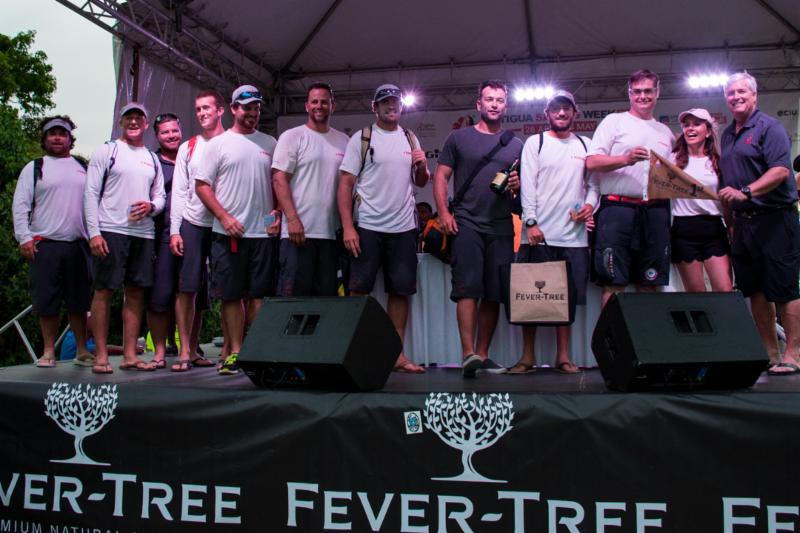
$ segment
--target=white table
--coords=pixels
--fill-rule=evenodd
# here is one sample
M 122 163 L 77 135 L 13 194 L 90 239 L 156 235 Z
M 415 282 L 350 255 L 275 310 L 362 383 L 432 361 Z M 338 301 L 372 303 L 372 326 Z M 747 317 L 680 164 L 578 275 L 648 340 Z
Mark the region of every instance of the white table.
M 456 304 L 449 299 L 451 288 L 451 271 L 450 266 L 427 254 L 418 254 L 418 266 L 417 293 L 409 300 L 409 315 L 404 344 L 405 354 L 416 363 L 461 364 L 461 352 L 456 315 Z M 597 366 L 591 350 L 591 336 L 600 311 L 601 289 L 590 282 L 587 291 L 587 306 L 577 306 L 575 320 L 572 327 L 570 346 L 570 358 L 579 366 Z M 518 360 L 522 350 L 522 327 L 507 324 L 504 307 L 501 305 L 498 323 L 490 349 L 490 357 L 501 365 L 511 366 Z M 535 349 L 538 364 L 552 364 L 555 356 L 555 328 L 538 328 Z M 388 298 L 384 290 L 383 273 L 379 272 L 372 295 L 385 307 Z M 672 284 L 664 288 L 665 292 L 681 289 L 678 275 L 673 267 L 670 277 Z

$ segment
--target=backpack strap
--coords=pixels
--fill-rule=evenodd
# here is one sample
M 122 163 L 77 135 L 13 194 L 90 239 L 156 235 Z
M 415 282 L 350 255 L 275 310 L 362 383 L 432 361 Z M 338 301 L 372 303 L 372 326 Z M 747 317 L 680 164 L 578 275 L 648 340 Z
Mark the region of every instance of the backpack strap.
M 39 157 L 34 160 L 33 173 L 33 187 L 31 204 L 28 216 L 28 220 L 29 226 L 32 222 L 32 218 L 36 203 L 36 199 L 35 195 L 37 182 L 41 180 L 43 176 L 43 158 Z
M 580 142 L 586 152 L 588 153 L 588 149 L 585 142 L 580 136 L 576 134 L 576 137 Z
M 197 144 L 198 139 L 198 135 L 194 135 L 196 136 L 191 137 L 188 142 L 188 155 L 187 162 L 191 160 L 192 156 Z
M 106 183 L 111 169 L 114 167 L 118 148 L 116 141 L 107 141 L 106 144 L 113 144 L 112 151 L 102 177 L 101 186 L 99 197 L 99 200 L 102 200 L 106 186 Z
M 539 142 L 537 154 L 541 154 L 542 148 L 543 148 L 544 138 L 544 131 L 541 131 L 539 135 Z
M 83 169 L 85 172 L 88 168 L 88 164 L 83 160 L 73 155 L 72 157 Z
M 412 131 L 403 127 L 402 129 L 411 148 L 413 152 L 413 150 L 419 149 L 419 147 L 416 141 L 416 138 Z
M 361 130 L 361 162 L 359 170 L 359 175 L 363 172 L 366 162 L 366 155 L 371 149 L 370 144 L 371 146 L 372 125 L 366 126 Z

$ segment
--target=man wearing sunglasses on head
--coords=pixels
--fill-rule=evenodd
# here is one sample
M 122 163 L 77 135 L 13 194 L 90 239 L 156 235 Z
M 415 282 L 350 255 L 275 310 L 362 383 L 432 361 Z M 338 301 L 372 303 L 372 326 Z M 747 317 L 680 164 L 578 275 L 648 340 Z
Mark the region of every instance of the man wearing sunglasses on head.
M 154 362 L 158 370 L 166 367 L 165 358 L 167 350 L 167 341 L 174 342 L 174 316 L 175 290 L 178 262 L 170 250 L 170 241 L 169 226 L 173 176 L 177 154 L 182 138 L 180 119 L 174 113 L 163 113 L 156 116 L 153 125 L 159 147 L 156 153 L 164 175 L 164 186 L 166 197 L 164 210 L 154 217 L 156 240 L 153 285 L 149 291 L 147 319 L 154 345 Z
M 408 296 L 416 293 L 416 278 L 417 268 L 416 247 L 417 223 L 413 184 L 423 188 L 429 178 L 426 156 L 415 136 L 399 124 L 403 108 L 400 89 L 396 85 L 386 84 L 377 88 L 371 105 L 377 119 L 376 123 L 356 132 L 349 140 L 340 169 L 341 173 L 337 195 L 337 200 L 342 223 L 344 245 L 351 254 L 349 287 L 351 294 L 368 294 L 372 291 L 378 271 L 382 266 L 386 291 L 388 295 L 387 311 L 402 341 L 404 335 L 408 312 Z M 408 373 L 424 373 L 424 368 L 414 363 L 401 352 L 393 371 Z M 354 217 L 359 225 L 356 229 Z
M 669 284 L 670 254 L 670 205 L 668 199 L 648 200 L 647 193 L 650 151 L 654 151 L 667 159 L 671 153 L 674 136 L 670 128 L 654 119 L 654 110 L 659 97 L 659 76 L 648 70 L 637 70 L 630 75 L 628 86 L 630 108 L 628 112 L 613 113 L 605 117 L 596 130 L 589 148 L 586 164 L 587 170 L 594 173 L 591 178 L 599 189 L 601 196 L 600 206 L 595 215 L 596 226 L 592 262 L 592 277 L 603 289 L 600 305 L 604 307 L 613 294 L 623 291 L 629 283 L 634 283 L 638 292 L 655 292 L 657 287 Z
M 280 213 L 274 209 L 270 172 L 274 150 L 277 142 L 274 138 L 257 130 L 263 98 L 257 88 L 245 84 L 233 91 L 230 109 L 234 118 L 233 127 L 209 142 L 195 180 L 197 195 L 214 216 L 211 253 L 212 265 L 212 292 L 222 303 L 223 320 L 227 323 L 231 352 L 219 369 L 220 375 L 235 374 L 239 371 L 238 357 L 246 326 L 252 322 L 261 306 L 262 299 L 273 291 L 275 254 L 267 236 L 277 234 L 280 228 Z
M 145 305 L 145 290 L 153 285 L 153 264 L 155 233 L 153 218 L 164 208 L 165 200 L 162 168 L 155 155 L 144 146 L 144 133 L 148 127 L 147 112 L 141 103 L 131 102 L 120 110 L 120 139 L 106 143 L 94 152 L 89 163 L 84 199 L 84 212 L 94 261 L 93 268 L 95 290 L 91 308 L 93 332 L 96 344 L 96 362 L 92 370 L 96 373 L 107 374 L 113 371 L 108 362 L 107 339 L 111 301 L 114 291 L 124 286 L 123 323 L 123 362 L 119 367 L 124 370 L 155 370 L 155 363 L 141 361 L 136 354 L 136 342 Z

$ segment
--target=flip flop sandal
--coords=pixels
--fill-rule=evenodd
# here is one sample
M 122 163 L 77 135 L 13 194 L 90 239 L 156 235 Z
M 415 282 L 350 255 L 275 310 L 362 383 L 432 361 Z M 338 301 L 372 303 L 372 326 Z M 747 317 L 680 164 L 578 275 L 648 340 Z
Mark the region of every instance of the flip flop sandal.
M 150 363 L 155 363 L 155 370 L 164 369 L 166 368 L 166 362 L 164 359 L 158 360 L 153 359 Z
M 133 363 L 121 363 L 119 369 L 127 371 L 131 370 L 144 371 L 154 371 L 157 369 L 153 366 L 149 366 L 152 364 L 147 362 L 139 360 Z
M 92 373 L 97 374 L 109 374 L 113 373 L 113 369 L 110 364 L 106 363 L 107 364 L 96 364 L 92 366 Z
M 777 364 L 773 366 L 767 371 L 768 375 L 773 376 L 781 376 L 794 375 L 800 373 L 800 366 L 792 363 L 787 363 L 783 362 Z M 775 370 L 779 368 L 789 368 L 790 370 L 782 372 Z
M 191 364 L 195 367 L 212 367 L 216 364 L 205 357 L 199 356 L 191 360 Z
M 56 366 L 56 362 L 54 359 L 44 358 L 39 358 L 36 363 L 36 367 L 41 368 L 53 368 Z
M 187 360 L 181 360 L 171 366 L 170 370 L 173 372 L 186 372 L 192 369 L 193 367 L 191 362 Z
M 393 372 L 401 373 L 418 374 L 422 374 L 427 371 L 421 366 L 416 364 L 411 361 L 407 361 L 392 368 Z
M 577 374 L 582 372 L 577 365 L 571 362 L 564 362 L 557 365 L 552 368 L 555 372 L 563 374 Z M 571 371 L 573 370 L 565 370 L 565 367 L 570 368 L 574 367 L 577 370 Z
M 537 364 L 530 364 L 519 362 L 507 370 L 506 374 L 513 375 L 525 375 L 530 374 L 536 372 L 537 368 Z

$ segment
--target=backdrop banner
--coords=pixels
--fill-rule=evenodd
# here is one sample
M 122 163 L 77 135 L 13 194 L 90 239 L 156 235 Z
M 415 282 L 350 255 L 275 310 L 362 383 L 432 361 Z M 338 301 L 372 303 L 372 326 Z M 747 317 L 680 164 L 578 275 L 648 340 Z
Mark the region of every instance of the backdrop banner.
M 338 393 L 210 389 L 122 383 L 28 383 L 0 382 L 4 414 L 0 421 L 0 530 L 9 532 L 260 531 L 520 531 L 591 532 L 602 530 L 692 532 L 797 531 L 800 483 L 792 464 L 800 437 L 800 394 L 750 391 L 697 394 L 550 394 L 425 392 L 413 393 Z

